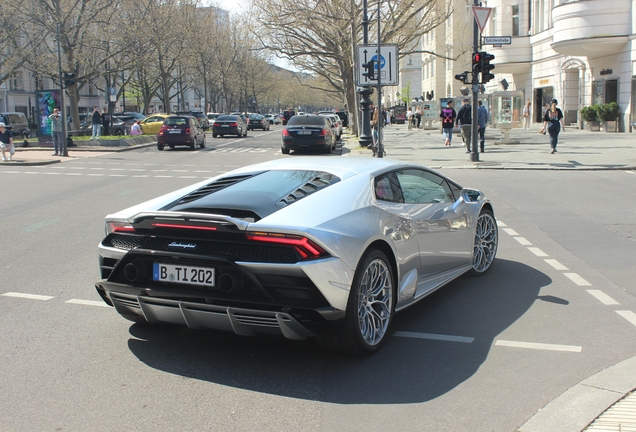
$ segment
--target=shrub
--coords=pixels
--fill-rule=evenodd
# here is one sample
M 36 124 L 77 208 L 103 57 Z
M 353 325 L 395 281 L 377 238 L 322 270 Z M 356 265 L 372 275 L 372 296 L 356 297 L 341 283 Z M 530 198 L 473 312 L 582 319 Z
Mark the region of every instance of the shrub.
M 584 107 L 580 110 L 580 114 L 583 120 L 587 122 L 598 121 L 599 121 L 599 105 L 593 105 L 591 106 Z
M 600 105 L 599 114 L 601 121 L 617 121 L 619 114 L 619 105 L 615 102 L 611 102 L 611 103 Z

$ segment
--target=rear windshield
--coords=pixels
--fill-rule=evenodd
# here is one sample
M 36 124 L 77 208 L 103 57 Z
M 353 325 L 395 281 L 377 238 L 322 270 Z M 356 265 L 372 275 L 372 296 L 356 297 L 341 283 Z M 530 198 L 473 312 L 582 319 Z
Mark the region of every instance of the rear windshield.
M 189 125 L 188 118 L 184 117 L 169 117 L 164 120 L 164 125 Z
M 220 116 L 216 118 L 216 120 L 221 121 L 237 121 L 237 116 L 229 115 L 223 115 L 225 116 Z
M 301 125 L 324 126 L 325 122 L 325 118 L 321 116 L 293 116 L 287 123 L 288 126 Z
M 258 120 L 263 119 L 263 116 L 258 114 L 254 115 L 250 115 L 250 117 L 249 118 L 254 120 Z

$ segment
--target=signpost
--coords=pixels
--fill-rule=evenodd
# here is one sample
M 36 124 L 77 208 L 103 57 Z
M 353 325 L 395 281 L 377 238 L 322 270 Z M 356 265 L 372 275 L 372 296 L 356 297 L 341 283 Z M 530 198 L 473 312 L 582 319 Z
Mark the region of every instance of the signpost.
M 510 45 L 512 40 L 512 36 L 483 36 L 482 39 L 482 43 L 486 45 Z

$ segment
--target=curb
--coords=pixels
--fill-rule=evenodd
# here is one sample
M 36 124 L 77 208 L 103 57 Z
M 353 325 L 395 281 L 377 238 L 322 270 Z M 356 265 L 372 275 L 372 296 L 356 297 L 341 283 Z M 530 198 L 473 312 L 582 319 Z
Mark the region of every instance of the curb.
M 69 151 L 78 152 L 89 152 L 114 153 L 129 151 L 141 148 L 151 147 L 156 145 L 156 141 L 151 143 L 141 144 L 137 145 L 120 147 L 103 146 L 77 147 L 71 147 Z M 0 163 L 0 166 L 38 166 L 49 165 L 62 162 L 67 160 L 68 156 L 57 156 L 63 159 L 46 159 L 35 161 L 18 161 L 16 160 Z M 47 151 L 51 151 L 51 148 L 41 147 L 33 147 L 29 148 L 16 148 L 16 155 L 20 152 Z
M 555 431 L 568 432 L 579 432 L 587 428 L 595 419 L 603 417 L 603 413 L 610 407 L 636 389 L 636 356 L 601 371 L 571 388 L 549 403 L 519 428 L 517 432 L 551 432 Z M 636 416 L 636 408 L 630 414 L 623 414 L 624 418 Z

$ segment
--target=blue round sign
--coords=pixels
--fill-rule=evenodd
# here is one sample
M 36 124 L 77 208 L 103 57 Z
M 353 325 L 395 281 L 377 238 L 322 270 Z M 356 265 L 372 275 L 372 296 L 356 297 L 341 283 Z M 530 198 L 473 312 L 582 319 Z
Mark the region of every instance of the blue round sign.
M 385 67 L 385 58 L 382 56 L 380 56 L 380 69 Z M 375 69 L 378 69 L 378 65 L 377 58 L 378 60 L 378 56 L 377 54 L 372 57 L 372 60 L 376 61 L 375 65 Z

